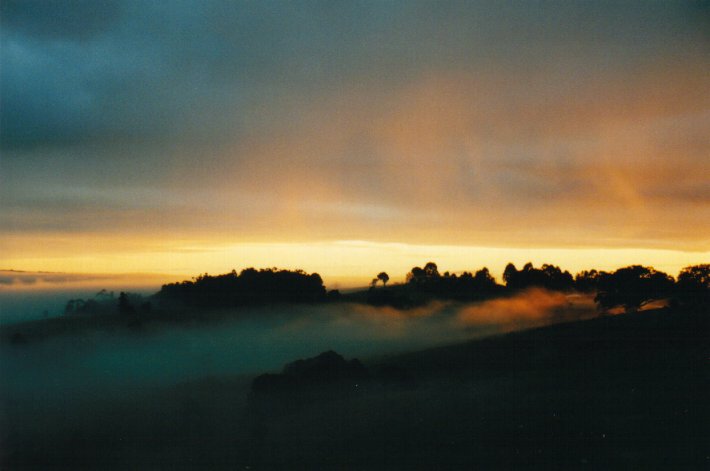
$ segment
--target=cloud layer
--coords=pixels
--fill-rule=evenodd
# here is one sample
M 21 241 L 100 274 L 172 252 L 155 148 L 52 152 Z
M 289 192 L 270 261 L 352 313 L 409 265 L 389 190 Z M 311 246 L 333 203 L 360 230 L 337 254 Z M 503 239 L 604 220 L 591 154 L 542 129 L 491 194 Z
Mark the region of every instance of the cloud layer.
M 174 278 L 168 275 L 146 274 L 123 274 L 125 275 L 50 272 L 36 272 L 9 270 L 0 270 L 0 292 L 37 291 L 62 291 L 76 289 L 89 290 L 93 289 L 114 288 L 123 289 L 143 287 L 149 287 L 153 290 L 165 282 Z
M 306 2 L 117 2 L 7 0 L 0 7 L 0 96 L 3 110 L 0 114 L 0 237 L 16 259 L 25 249 L 17 240 L 81 238 L 107 252 L 106 234 L 116 235 L 141 249 L 161 241 L 195 240 L 275 242 L 354 239 L 410 243 L 566 247 L 591 246 L 710 250 L 710 186 L 706 176 L 710 107 L 709 14 L 704 2 L 475 2 Z

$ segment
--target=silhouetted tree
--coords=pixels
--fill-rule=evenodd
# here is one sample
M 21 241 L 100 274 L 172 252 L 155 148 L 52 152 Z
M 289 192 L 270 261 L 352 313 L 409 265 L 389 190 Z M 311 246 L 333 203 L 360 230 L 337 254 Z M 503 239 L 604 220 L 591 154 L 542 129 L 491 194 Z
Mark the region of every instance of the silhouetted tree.
M 118 300 L 118 305 L 119 313 L 124 315 L 134 313 L 135 311 L 129 300 L 128 293 L 124 292 L 120 292 Z
M 665 298 L 670 295 L 673 287 L 673 279 L 665 273 L 657 271 L 651 267 L 646 267 L 635 265 L 616 270 L 614 273 L 600 275 L 597 286 L 597 293 L 595 300 L 602 309 L 609 309 L 620 305 L 628 312 L 632 312 L 651 301 Z
M 64 312 L 65 315 L 88 315 L 107 314 L 114 313 L 116 309 L 116 304 L 112 297 L 105 296 L 103 292 L 98 292 L 93 298 L 85 299 L 72 299 L 67 302 Z
M 563 271 L 557 266 L 549 264 L 543 264 L 540 270 L 544 275 L 543 286 L 551 290 L 564 291 L 571 291 L 574 287 L 574 279 L 568 271 Z
M 574 288 L 574 280 L 571 274 L 567 271 L 562 271 L 559 267 L 549 264 L 543 264 L 541 268 L 537 269 L 529 262 L 524 265 L 522 270 L 518 271 L 511 262 L 505 268 L 503 276 L 507 288 L 514 290 L 524 289 L 532 286 L 543 287 L 551 290 L 568 291 Z
M 600 276 L 607 274 L 604 272 L 600 272 L 595 269 L 590 270 L 585 270 L 576 274 L 575 279 L 575 289 L 581 292 L 590 293 L 596 291 L 598 283 Z
M 513 263 L 508 263 L 505 268 L 503 274 L 503 278 L 508 288 L 513 288 L 516 283 L 518 271 Z
M 406 275 L 406 279 L 407 283 L 415 284 L 419 282 L 424 279 L 425 275 L 424 270 L 420 267 L 417 266 L 412 268 L 410 272 Z
M 85 301 L 81 299 L 71 299 L 66 303 L 64 311 L 64 315 L 71 315 L 79 313 L 83 307 L 85 303 Z
M 488 291 L 495 289 L 497 286 L 495 279 L 490 273 L 487 267 L 484 267 L 476 272 L 473 278 L 479 290 L 483 290 Z
M 114 292 L 112 291 L 110 292 L 105 289 L 101 289 L 99 292 L 94 295 L 94 298 L 98 300 L 113 300 L 114 298 Z
M 424 267 L 424 273 L 427 278 L 437 278 L 440 276 L 437 265 L 433 262 L 428 262 Z
M 414 267 L 407 275 L 408 284 L 419 293 L 440 298 L 467 301 L 480 300 L 499 292 L 502 287 L 497 284 L 487 268 L 480 269 L 474 275 L 470 272 L 464 271 L 460 276 L 446 271 L 443 275 L 439 274 L 438 268 L 434 262 L 428 262 L 424 268 Z
M 676 286 L 676 300 L 684 305 L 705 305 L 710 304 L 710 264 L 701 264 L 683 268 L 679 274 Z
M 385 272 L 381 272 L 377 275 L 377 279 L 381 280 L 383 284 L 383 286 L 386 286 L 386 284 L 389 280 L 390 279 L 388 274 Z
M 432 281 L 437 280 L 440 276 L 437 265 L 433 262 L 428 262 L 423 269 L 419 267 L 413 267 L 406 277 L 407 282 L 415 285 L 432 287 Z
M 162 301 L 176 301 L 190 306 L 211 307 L 229 307 L 253 303 L 276 302 L 317 302 L 326 300 L 326 292 L 321 276 L 316 273 L 308 274 L 302 270 L 281 270 L 273 268 L 257 270 L 253 268 L 246 268 L 238 274 L 234 270 L 227 274 L 212 276 L 205 274 L 191 280 L 164 285 L 156 297 Z

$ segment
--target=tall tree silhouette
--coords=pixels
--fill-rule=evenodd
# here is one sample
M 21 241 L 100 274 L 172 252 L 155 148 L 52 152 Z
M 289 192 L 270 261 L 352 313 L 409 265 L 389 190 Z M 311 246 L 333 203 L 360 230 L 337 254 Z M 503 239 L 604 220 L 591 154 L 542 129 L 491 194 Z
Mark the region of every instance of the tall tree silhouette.
M 377 275 L 377 279 L 378 279 L 383 282 L 383 286 L 386 286 L 386 284 L 389 280 L 390 279 L 388 274 L 385 272 L 381 272 Z

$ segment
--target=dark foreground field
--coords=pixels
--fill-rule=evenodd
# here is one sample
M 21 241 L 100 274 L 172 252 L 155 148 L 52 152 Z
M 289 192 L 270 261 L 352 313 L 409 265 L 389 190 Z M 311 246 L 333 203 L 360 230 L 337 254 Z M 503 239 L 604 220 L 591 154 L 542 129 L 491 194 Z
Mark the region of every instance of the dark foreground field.
M 7 403 L 3 420 L 2 469 L 389 469 L 707 469 L 710 465 L 709 363 L 710 351 L 708 313 L 704 311 L 659 310 L 558 325 L 441 348 L 383 358 L 362 359 L 369 372 L 395 372 L 362 380 L 318 385 L 296 391 L 286 389 L 250 396 L 251 378 L 236 377 L 207 379 L 158 390 L 125 392 L 112 397 L 98 398 L 92 405 L 51 411 L 27 424 L 18 409 Z

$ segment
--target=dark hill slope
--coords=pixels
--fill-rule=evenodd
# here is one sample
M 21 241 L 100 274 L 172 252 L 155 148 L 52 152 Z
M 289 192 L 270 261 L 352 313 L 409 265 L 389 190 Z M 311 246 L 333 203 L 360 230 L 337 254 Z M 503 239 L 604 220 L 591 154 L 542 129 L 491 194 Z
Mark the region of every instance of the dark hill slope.
M 602 317 L 585 321 L 565 323 L 449 346 L 395 356 L 384 360 L 411 369 L 424 376 L 459 375 L 473 379 L 485 376 L 522 371 L 553 370 L 566 370 L 589 373 L 627 370 L 632 377 L 635 369 L 659 370 L 678 367 L 680 363 L 698 366 L 707 359 L 710 352 L 710 313 L 695 310 L 674 311 L 667 308 L 633 314 Z
M 370 370 L 386 367 L 405 370 L 415 378 L 415 387 L 367 386 L 358 394 L 336 394 L 299 409 L 258 415 L 250 445 L 252 461 L 264 469 L 291 468 L 294 463 L 304 468 L 337 469 L 702 469 L 709 465 L 710 419 L 706 398 L 710 392 L 709 371 L 708 313 L 659 310 L 554 326 L 366 362 Z M 271 409 L 261 404 L 259 411 L 285 411 L 284 407 Z
M 710 343 L 708 337 L 710 316 L 705 308 L 692 311 L 659 310 L 552 326 L 458 345 L 363 361 L 364 366 L 376 379 L 343 382 L 351 389 L 318 387 L 313 400 L 297 400 L 285 393 L 273 396 L 274 405 L 260 400 L 257 411 L 248 399 L 249 379 L 211 378 L 151 392 L 142 397 L 96 403 L 90 408 L 67 411 L 68 422 L 58 422 L 34 435 L 17 432 L 2 437 L 2 469 L 195 469 L 310 470 L 559 469 L 689 470 L 708 469 L 710 436 L 708 407 Z M 412 381 L 380 382 L 377 371 L 404 372 Z M 309 372 L 313 362 L 298 363 Z

